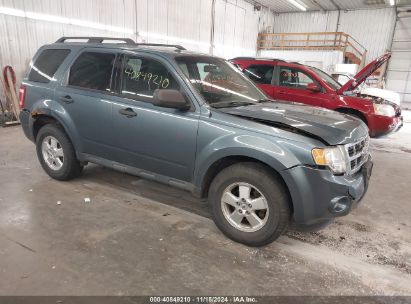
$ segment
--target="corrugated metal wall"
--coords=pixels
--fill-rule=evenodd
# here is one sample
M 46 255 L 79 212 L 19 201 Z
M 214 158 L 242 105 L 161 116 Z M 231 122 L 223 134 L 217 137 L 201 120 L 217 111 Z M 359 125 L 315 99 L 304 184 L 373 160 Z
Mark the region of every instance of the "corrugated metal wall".
M 304 50 L 262 50 L 260 53 L 261 57 L 270 58 L 275 58 L 282 59 L 290 61 L 295 61 L 304 64 L 317 67 L 329 73 L 335 72 L 335 65 L 339 63 L 343 62 L 343 53 L 340 51 L 330 51 L 324 52 Z
M 336 31 L 337 22 L 338 16 L 338 11 L 329 11 L 325 12 L 293 13 L 276 14 L 274 17 L 274 24 L 271 32 L 279 33 L 285 32 L 332 32 Z
M 342 11 L 340 15 L 340 23 L 338 30 L 351 35 L 368 50 L 367 55 L 367 62 L 381 55 L 390 49 L 393 32 L 395 24 L 396 14 L 394 8 L 383 8 L 385 9 L 364 10 L 348 11 L 346 12 Z
M 259 27 L 260 12 L 254 10 L 254 6 L 247 2 L 243 1 L 233 1 L 216 0 L 215 33 L 215 39 L 214 43 L 215 47 L 214 54 L 220 56 L 228 58 L 233 56 L 235 54 L 252 56 L 256 56 L 256 43 Z
M 135 30 L 139 32 L 139 36 L 137 40 L 145 42 L 166 43 L 178 43 L 183 45 L 187 48 L 195 51 L 208 52 L 209 50 L 211 19 L 211 14 L 212 0 L 200 0 L 196 1 L 186 0 L 136 0 L 135 4 L 136 8 L 133 17 L 136 21 Z
M 111 36 L 130 37 L 139 41 L 180 44 L 191 50 L 209 53 L 212 22 L 212 12 L 213 0 L 42 0 L 0 0 L 0 7 L 12 8 L 29 13 L 37 19 L 47 19 L 66 18 L 70 24 L 66 24 L 0 14 L 0 67 L 10 63 L 15 69 L 19 79 L 26 68 L 30 59 L 39 46 L 52 42 L 62 36 Z M 353 36 L 368 49 L 368 60 L 377 56 L 389 48 L 395 20 L 395 13 L 393 8 L 341 12 L 338 19 L 338 11 L 278 14 L 274 15 L 267 9 L 256 10 L 251 3 L 243 0 L 215 0 L 215 14 L 213 54 L 227 58 L 242 55 L 255 55 L 256 39 L 259 31 L 269 28 L 275 32 L 343 31 Z
M 136 19 L 135 16 L 136 5 L 134 0 L 125 0 L 121 1 L 111 0 L 73 0 L 69 1 L 59 0 L 24 0 L 20 1 L 4 0 L 0 0 L 0 7 L 12 8 L 29 13 L 42 15 L 34 15 L 34 17 L 50 20 L 57 17 L 71 18 L 83 22 L 78 25 L 65 24 L 40 20 L 35 20 L 30 18 L 11 16 L 0 13 L 0 66 L 3 67 L 8 64 L 12 65 L 16 72 L 19 81 L 27 67 L 32 56 L 41 45 L 51 43 L 63 36 L 113 36 L 122 37 L 129 36 L 135 39 L 135 35 L 90 28 L 90 23 L 99 24 L 103 24 L 107 26 L 114 26 L 134 32 Z
M 387 89 L 393 90 L 401 94 L 401 98 L 404 105 L 409 108 L 411 107 L 411 14 L 404 14 L 400 13 L 397 19 L 397 24 L 396 24 L 392 47 L 392 56 L 389 62 L 387 73 Z
M 367 62 L 380 55 L 389 49 L 395 22 L 395 8 L 384 8 L 382 9 L 345 11 L 340 11 L 340 17 L 338 11 L 297 13 L 292 13 L 278 14 L 274 16 L 273 32 L 327 32 L 342 31 L 352 36 L 368 50 L 367 58 Z
M 28 64 L 30 59 L 41 45 L 53 42 L 62 36 L 97 36 L 128 37 L 141 41 L 161 43 L 181 44 L 191 50 L 209 53 L 212 18 L 212 0 L 68 0 L 0 0 L 0 8 L 11 8 L 31 14 L 29 18 L 18 16 L 11 16 L 0 13 L 0 67 L 10 64 L 15 68 L 19 81 Z M 260 11 L 255 10 L 253 5 L 243 0 L 215 0 L 215 37 L 213 53 L 218 56 L 229 57 L 244 55 L 255 55 L 256 41 L 259 28 L 273 24 L 273 16 L 265 7 Z M 37 19 L 55 20 L 65 18 L 70 21 L 69 24 L 41 20 L 33 20 L 33 16 Z

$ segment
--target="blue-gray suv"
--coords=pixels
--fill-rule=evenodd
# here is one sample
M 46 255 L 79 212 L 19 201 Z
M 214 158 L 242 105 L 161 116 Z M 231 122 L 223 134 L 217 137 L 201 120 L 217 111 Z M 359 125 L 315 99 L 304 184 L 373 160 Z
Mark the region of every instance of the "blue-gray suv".
M 44 170 L 54 179 L 68 180 L 79 175 L 86 164 L 91 162 L 188 190 L 199 197 L 207 197 L 215 224 L 230 238 L 250 246 L 261 246 L 271 242 L 280 236 L 291 222 L 300 227 L 320 227 L 336 217 L 348 214 L 365 194 L 372 169 L 367 126 L 360 120 L 331 111 L 296 103 L 284 103 L 270 99 L 230 63 L 220 58 L 189 52 L 179 45 L 138 44 L 129 39 L 96 37 L 63 37 L 55 43 L 41 47 L 34 57 L 20 89 L 21 114 L 20 118 L 25 135 L 36 144 L 37 155 Z

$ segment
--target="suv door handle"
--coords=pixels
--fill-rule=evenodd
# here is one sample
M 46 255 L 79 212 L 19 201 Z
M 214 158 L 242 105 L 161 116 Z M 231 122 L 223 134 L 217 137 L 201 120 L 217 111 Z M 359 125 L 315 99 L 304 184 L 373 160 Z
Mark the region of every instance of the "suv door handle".
M 124 108 L 126 109 L 120 109 L 119 112 L 121 115 L 127 116 L 125 117 L 129 118 L 137 116 L 137 113 L 132 110 L 134 109 L 128 108 Z
M 60 100 L 68 104 L 69 103 L 75 102 L 74 101 L 71 97 L 70 95 L 65 95 L 67 96 L 62 96 L 61 95 Z

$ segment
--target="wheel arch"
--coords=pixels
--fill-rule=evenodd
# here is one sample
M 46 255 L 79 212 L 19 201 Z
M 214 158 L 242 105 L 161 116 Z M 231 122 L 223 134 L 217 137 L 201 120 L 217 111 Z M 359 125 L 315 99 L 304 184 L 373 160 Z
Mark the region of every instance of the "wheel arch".
M 33 120 L 32 133 L 34 140 L 36 140 L 38 134 L 40 129 L 47 124 L 56 123 L 62 125 L 57 119 L 52 116 L 48 114 L 36 114 L 32 115 Z
M 358 110 L 353 108 L 343 107 L 339 107 L 334 110 L 340 113 L 351 115 L 353 115 L 360 118 L 368 127 L 368 121 L 366 116 L 362 112 Z
M 216 160 L 208 167 L 203 176 L 201 180 L 200 190 L 199 194 L 201 198 L 207 197 L 208 191 L 213 180 L 217 175 L 220 172 L 224 169 L 232 165 L 239 163 L 249 162 L 260 164 L 268 168 L 273 177 L 280 181 L 284 188 L 287 193 L 289 205 L 291 211 L 293 214 L 294 208 L 292 201 L 292 197 L 288 186 L 286 182 L 282 176 L 279 170 L 268 163 L 260 159 L 253 157 L 242 155 L 232 155 L 220 158 Z
M 75 148 L 76 152 L 79 147 L 79 142 L 80 141 L 76 140 L 77 136 L 76 132 L 71 129 L 64 119 L 55 114 L 54 111 L 35 110 L 37 111 L 32 111 L 32 114 L 30 118 L 31 121 L 30 126 L 34 141 L 35 141 L 39 131 L 43 126 L 47 124 L 54 123 L 58 124 L 61 126 Z

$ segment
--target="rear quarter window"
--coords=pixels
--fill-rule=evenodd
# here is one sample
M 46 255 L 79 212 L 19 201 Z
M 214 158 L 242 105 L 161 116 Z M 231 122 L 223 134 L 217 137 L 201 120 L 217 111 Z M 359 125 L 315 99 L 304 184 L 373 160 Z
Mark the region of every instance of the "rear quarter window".
M 253 81 L 260 84 L 271 84 L 272 79 L 273 75 L 274 66 L 270 65 L 251 65 L 242 71 Z
M 28 76 L 28 80 L 34 82 L 47 83 L 51 81 L 57 70 L 71 51 L 67 49 L 46 49 L 39 55 L 32 65 L 31 69 Z

